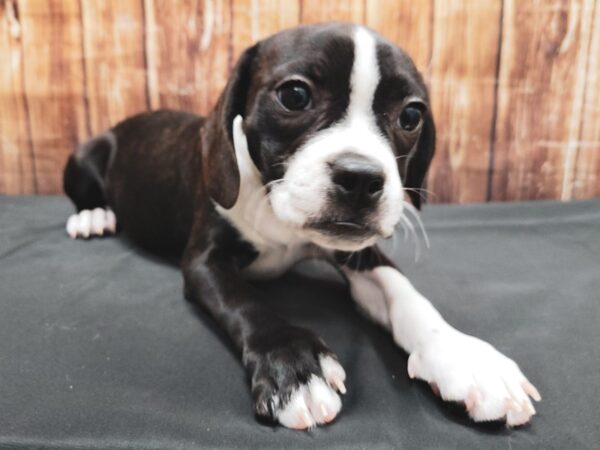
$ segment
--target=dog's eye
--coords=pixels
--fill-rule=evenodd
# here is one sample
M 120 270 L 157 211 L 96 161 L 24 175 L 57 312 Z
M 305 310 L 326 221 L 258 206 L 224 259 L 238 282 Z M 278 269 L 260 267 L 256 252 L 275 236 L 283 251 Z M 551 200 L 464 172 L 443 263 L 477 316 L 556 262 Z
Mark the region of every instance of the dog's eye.
M 423 113 L 420 107 L 416 104 L 408 104 L 404 109 L 400 115 L 399 120 L 399 124 L 402 129 L 406 131 L 412 131 L 416 129 L 420 124 L 422 120 Z
M 291 111 L 298 111 L 305 110 L 310 106 L 311 98 L 309 89 L 307 85 L 300 81 L 294 80 L 286 83 L 277 89 L 277 96 L 283 107 Z

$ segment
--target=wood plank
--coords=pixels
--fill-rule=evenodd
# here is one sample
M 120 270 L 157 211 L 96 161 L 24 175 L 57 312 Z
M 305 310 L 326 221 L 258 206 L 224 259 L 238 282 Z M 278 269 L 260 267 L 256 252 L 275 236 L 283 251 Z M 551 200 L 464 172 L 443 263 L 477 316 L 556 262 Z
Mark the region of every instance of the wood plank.
M 492 200 L 554 199 L 570 197 L 570 186 L 581 125 L 587 56 L 594 0 L 581 0 L 546 2 L 535 0 L 504 0 L 503 42 L 498 89 L 497 136 L 494 159 L 492 193 Z
M 578 142 L 576 163 L 573 184 L 573 197 L 578 199 L 600 197 L 600 1 L 596 0 L 593 18 L 592 33 L 588 55 L 587 74 L 584 98 L 581 131 Z
M 366 4 L 366 25 L 380 33 L 402 48 L 409 54 L 424 77 L 427 85 L 430 89 L 433 36 L 434 0 L 422 0 L 418 2 L 407 0 L 394 1 L 384 0 L 369 0 Z M 435 195 L 422 194 L 431 200 Z M 425 184 L 431 186 L 431 180 Z
M 84 37 L 84 57 L 86 81 L 86 93 L 88 104 L 91 130 L 94 134 L 104 130 L 124 118 L 146 109 L 149 104 L 146 97 L 146 80 L 144 54 L 143 5 L 141 0 L 107 0 L 99 2 L 82 1 L 82 14 Z
M 29 122 L 23 84 L 23 54 L 21 45 L 22 31 L 18 7 L 15 0 L 0 2 L 0 59 L 3 63 L 3 67 L 0 71 L 0 194 L 34 194 L 36 190 L 35 170 L 33 163 L 32 150 L 29 133 Z
M 146 28 L 146 48 L 151 108 L 172 108 L 186 110 L 204 114 L 212 109 L 227 80 L 231 61 L 231 13 L 228 0 L 208 0 L 204 1 L 182 0 L 174 7 L 171 0 L 144 0 Z
M 366 0 L 302 0 L 300 15 L 300 19 L 302 23 L 314 23 L 328 21 L 348 21 L 358 23 L 364 23 L 366 19 L 366 9 L 365 4 Z
M 19 1 L 22 35 L 24 74 L 24 86 L 28 108 L 37 183 L 39 193 L 57 193 L 62 191 L 62 170 L 68 156 L 75 146 L 89 135 L 84 100 L 84 74 L 82 58 L 82 46 L 81 13 L 78 0 L 50 0 L 41 2 L 33 0 Z
M 259 40 L 264 38 L 283 29 L 290 28 L 298 25 L 300 18 L 300 0 L 233 0 L 232 38 L 233 46 L 233 58 L 235 61 L 245 49 Z
M 431 59 L 433 30 L 433 0 L 422 0 L 417 2 L 409 0 L 392 1 L 388 0 L 369 0 L 366 4 L 366 25 L 382 34 L 402 48 L 410 55 L 417 67 L 427 79 L 429 72 Z
M 227 80 L 231 66 L 241 51 L 257 40 L 298 23 L 338 20 L 366 23 L 406 49 L 429 81 L 439 134 L 438 153 L 431 172 L 429 188 L 435 191 L 432 201 L 485 201 L 487 162 L 492 161 L 491 200 L 542 198 L 587 198 L 600 195 L 600 17 L 600 0 L 502 0 L 504 19 L 500 30 L 500 3 L 492 0 L 459 2 L 442 1 L 335 0 L 330 2 L 311 0 L 183 0 L 175 9 L 169 0 L 109 0 L 102 2 L 71 0 L 0 0 L 0 58 L 9 70 L 0 71 L 0 193 L 24 193 L 41 192 L 61 192 L 61 169 L 70 150 L 92 132 L 97 132 L 128 115 L 149 107 L 172 107 L 204 113 L 210 111 Z M 500 33 L 502 37 L 499 76 L 496 84 L 496 51 Z
M 444 0 L 435 0 L 433 28 L 434 32 L 431 68 L 430 90 L 434 115 L 437 127 L 437 145 L 436 154 L 429 175 L 428 189 L 434 192 L 428 197 L 431 202 L 481 202 L 486 200 L 490 151 L 490 138 L 494 117 L 495 88 L 501 7 L 496 0 L 471 0 L 463 2 L 448 2 Z

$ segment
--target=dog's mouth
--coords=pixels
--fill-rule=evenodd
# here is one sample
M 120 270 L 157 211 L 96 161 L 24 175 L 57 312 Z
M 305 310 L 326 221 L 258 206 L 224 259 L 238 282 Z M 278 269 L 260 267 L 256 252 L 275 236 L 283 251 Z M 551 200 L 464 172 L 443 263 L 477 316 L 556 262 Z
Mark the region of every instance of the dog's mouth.
M 328 236 L 340 239 L 357 240 L 364 240 L 379 234 L 378 230 L 370 224 L 352 220 L 327 220 L 325 221 L 311 222 L 306 227 Z

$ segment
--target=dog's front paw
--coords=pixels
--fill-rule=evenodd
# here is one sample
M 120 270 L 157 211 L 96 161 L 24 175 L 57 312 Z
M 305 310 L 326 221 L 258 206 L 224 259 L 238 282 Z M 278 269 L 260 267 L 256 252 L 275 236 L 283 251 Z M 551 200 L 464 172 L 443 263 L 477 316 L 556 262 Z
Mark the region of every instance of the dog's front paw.
M 346 375 L 344 370 L 335 357 L 325 346 L 322 341 L 310 333 L 296 328 L 292 333 L 295 337 L 281 339 L 273 338 L 276 343 L 270 348 L 253 356 L 252 390 L 257 414 L 275 421 L 286 427 L 300 430 L 331 422 L 338 414 L 341 409 L 341 399 L 337 392 L 344 394 L 346 390 L 344 383 Z
M 507 425 L 514 426 L 526 424 L 536 412 L 529 398 L 540 401 L 541 397 L 537 390 L 524 376 L 516 363 L 499 352 L 488 343 L 474 337 L 452 330 L 440 334 L 433 340 L 424 344 L 410 355 L 408 362 L 408 373 L 411 378 L 419 378 L 430 383 L 435 393 L 440 395 L 445 400 L 464 402 L 469 415 L 476 421 L 506 420 Z

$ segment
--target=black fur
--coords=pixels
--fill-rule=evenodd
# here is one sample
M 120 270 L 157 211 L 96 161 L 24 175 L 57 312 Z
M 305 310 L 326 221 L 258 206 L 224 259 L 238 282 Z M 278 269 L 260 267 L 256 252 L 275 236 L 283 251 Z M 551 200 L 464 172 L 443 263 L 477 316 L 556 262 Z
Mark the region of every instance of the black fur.
M 377 246 L 372 246 L 356 252 L 346 252 L 338 251 L 334 252 L 335 261 L 340 265 L 359 272 L 372 270 L 377 267 L 385 266 L 396 267 Z
M 103 208 L 108 205 L 104 190 L 106 173 L 109 163 L 116 149 L 116 143 L 114 137 L 111 133 L 105 133 L 94 138 L 85 143 L 73 154 L 69 158 L 64 172 L 63 183 L 64 192 L 72 199 L 78 212 L 86 209 Z
M 435 128 L 429 103 L 428 93 L 422 77 L 407 54 L 397 47 L 380 37 L 377 50 L 377 55 L 381 79 L 375 94 L 373 108 L 377 115 L 378 124 L 383 133 L 393 143 L 397 153 L 399 171 L 412 202 L 419 210 L 424 196 L 420 192 L 435 149 Z M 418 97 L 425 100 L 425 108 L 422 127 L 412 132 L 405 132 L 398 125 L 398 119 L 407 99 Z
M 294 388 L 314 374 L 320 376 L 319 355 L 334 355 L 322 340 L 310 331 L 290 325 L 262 303 L 259 295 L 240 273 L 259 256 L 257 250 L 242 238 L 235 228 L 216 212 L 215 203 L 231 208 L 238 194 L 240 178 L 233 146 L 231 124 L 237 114 L 243 115 L 250 153 L 266 184 L 283 177 L 285 162 L 310 135 L 342 119 L 349 103 L 351 73 L 354 55 L 351 24 L 328 24 L 301 27 L 274 35 L 244 52 L 213 113 L 207 118 L 176 111 L 159 111 L 140 114 L 118 124 L 105 134 L 93 139 L 70 157 L 65 170 L 64 188 L 78 210 L 109 206 L 115 211 L 120 226 L 140 245 L 155 252 L 180 256 L 185 285 L 185 297 L 205 309 L 226 332 L 239 351 L 249 376 L 257 415 L 274 418 Z M 378 56 L 383 79 L 373 104 L 382 131 L 394 144 L 399 155 L 406 155 L 418 141 L 418 149 L 412 159 L 407 173 L 402 171 L 407 183 L 420 186 L 433 151 L 433 125 L 427 122 L 420 136 L 407 137 L 394 129 L 388 118 L 397 113 L 398 103 L 408 95 L 418 94 L 426 98 L 425 88 L 409 58 L 381 41 Z M 317 107 L 303 114 L 288 113 L 276 102 L 274 91 L 277 85 L 292 74 L 299 74 L 310 80 Z M 354 254 L 336 252 L 336 262 L 353 270 L 366 270 L 391 263 L 373 247 Z
M 281 39 L 282 34 L 276 35 L 260 43 L 259 55 L 262 61 L 257 68 L 251 90 L 252 101 L 247 107 L 245 119 L 245 129 L 251 156 L 262 174 L 264 184 L 282 178 L 284 174 L 285 162 L 305 141 L 308 137 L 342 119 L 349 103 L 350 87 L 349 83 L 354 57 L 354 44 L 348 27 L 337 24 L 330 24 L 318 27 L 310 26 L 298 28 L 294 36 L 288 39 Z M 315 107 L 308 111 L 296 112 L 284 110 L 273 94 L 272 88 L 287 79 L 292 74 L 299 74 L 311 81 L 311 91 Z M 269 79 L 269 84 L 258 81 Z

